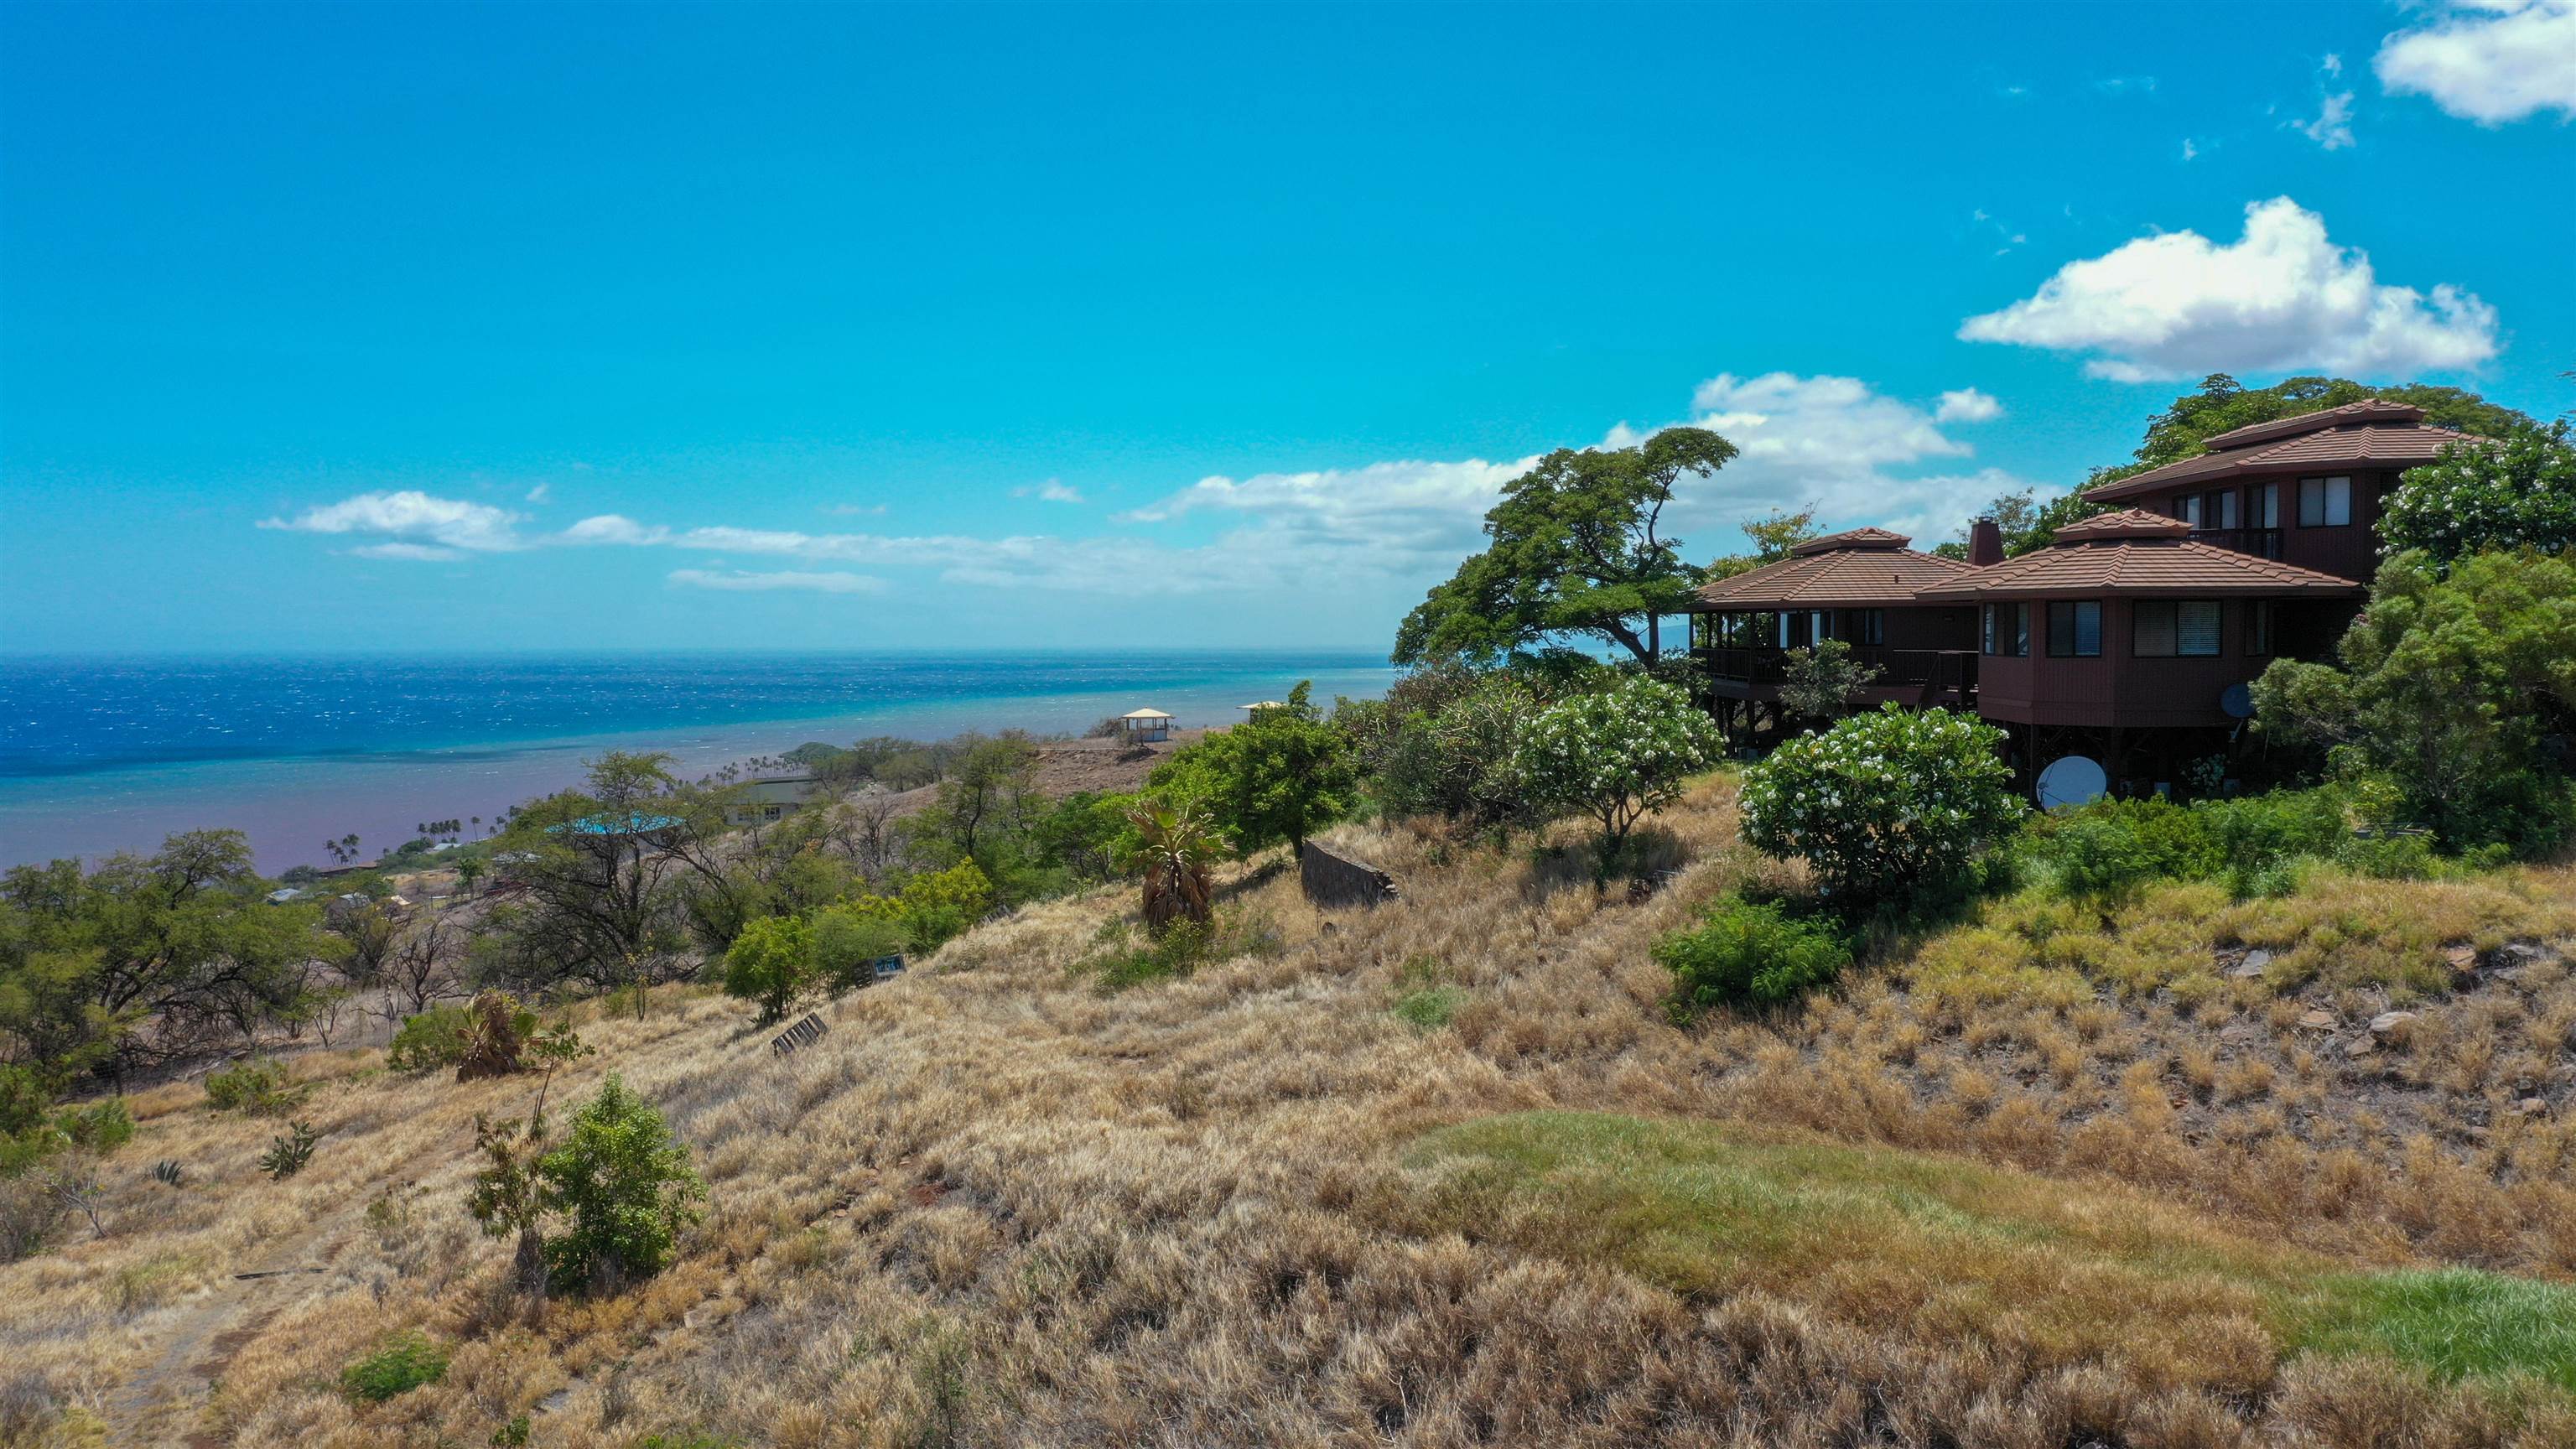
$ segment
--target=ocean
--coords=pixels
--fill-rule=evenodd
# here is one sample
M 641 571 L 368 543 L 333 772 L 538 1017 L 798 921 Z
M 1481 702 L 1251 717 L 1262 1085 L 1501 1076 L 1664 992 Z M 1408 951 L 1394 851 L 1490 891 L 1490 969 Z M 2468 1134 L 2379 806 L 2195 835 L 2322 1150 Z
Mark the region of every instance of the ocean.
M 495 820 L 503 809 L 578 781 L 583 760 L 607 749 L 667 751 L 688 776 L 816 740 L 841 744 L 880 733 L 932 740 L 969 730 L 1079 733 L 1104 717 L 1146 705 L 1170 711 L 1183 727 L 1234 722 L 1243 703 L 1281 697 L 1304 678 L 1318 701 L 1379 696 L 1395 676 L 1379 654 L 1353 651 L 1137 651 L 1089 653 L 716 653 L 350 657 L 0 657 L 0 866 L 153 849 L 170 832 L 215 827 L 245 830 L 264 872 L 325 861 L 324 841 L 355 832 L 370 855 L 413 838 L 415 824 L 442 818 Z

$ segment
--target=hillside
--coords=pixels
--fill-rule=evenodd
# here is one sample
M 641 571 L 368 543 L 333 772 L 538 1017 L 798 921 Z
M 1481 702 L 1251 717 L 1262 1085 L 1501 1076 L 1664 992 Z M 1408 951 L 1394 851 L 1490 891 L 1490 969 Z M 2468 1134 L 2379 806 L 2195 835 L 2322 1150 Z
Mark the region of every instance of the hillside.
M 2106 915 L 2006 899 L 1921 941 L 1898 940 L 1805 1009 L 1673 1025 L 1649 945 L 1730 887 L 1785 871 L 1735 844 L 1731 779 L 1714 776 L 1660 821 L 1671 878 L 1641 903 L 1597 896 L 1579 859 L 1398 829 L 1341 832 L 1403 881 L 1404 901 L 1371 913 L 1317 913 L 1274 860 L 1234 871 L 1221 901 L 1226 960 L 1110 993 L 1080 965 L 1134 901 L 1121 889 L 1035 905 L 959 939 L 906 978 L 825 1005 L 826 1039 L 782 1061 L 741 1002 L 674 987 L 641 1020 L 581 1014 L 597 1052 L 556 1085 L 567 1101 L 614 1071 L 660 1104 L 709 1183 L 709 1212 L 674 1269 L 619 1296 L 509 1322 L 505 1243 L 483 1239 L 461 1209 L 476 1114 L 524 1111 L 531 1083 L 391 1074 L 375 1050 L 299 1057 L 322 1145 L 302 1175 L 271 1183 L 255 1164 L 279 1123 L 212 1112 L 193 1082 L 136 1098 L 140 1132 L 110 1163 L 101 1235 L 0 1269 L 0 1433 L 14 1442 L 356 1445 L 514 1442 L 542 1445 L 1319 1444 L 2569 1444 L 2576 1433 L 2576 977 L 2576 871 L 2563 866 L 2428 883 L 2321 877 L 2291 898 L 2236 904 L 2211 886 L 2169 886 Z M 450 1351 L 445 1379 L 373 1406 L 339 1392 L 341 1369 L 408 1328 Z

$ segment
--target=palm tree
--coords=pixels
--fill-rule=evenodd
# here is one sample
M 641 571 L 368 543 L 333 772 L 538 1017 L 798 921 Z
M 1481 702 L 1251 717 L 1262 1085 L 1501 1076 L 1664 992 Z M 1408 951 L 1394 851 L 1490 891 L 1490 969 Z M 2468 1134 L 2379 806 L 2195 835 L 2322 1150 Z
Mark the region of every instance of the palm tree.
M 1202 927 L 1211 920 L 1212 890 L 1208 867 L 1222 853 L 1223 843 L 1203 808 L 1194 803 L 1174 806 L 1148 802 L 1130 811 L 1127 819 L 1138 832 L 1139 844 L 1132 861 L 1142 875 L 1142 909 L 1148 929 L 1159 935 L 1183 920 Z

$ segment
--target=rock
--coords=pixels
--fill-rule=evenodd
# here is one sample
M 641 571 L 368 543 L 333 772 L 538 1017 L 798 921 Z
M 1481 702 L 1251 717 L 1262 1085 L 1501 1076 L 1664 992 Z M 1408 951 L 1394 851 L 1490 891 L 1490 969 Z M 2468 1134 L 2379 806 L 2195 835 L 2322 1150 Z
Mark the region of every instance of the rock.
M 2331 1030 L 2336 1026 L 2337 1020 L 2332 1014 L 2321 1009 L 2309 1011 L 2300 1018 L 2298 1023 L 2301 1027 L 2314 1030 Z
M 2418 1018 L 2418 1013 L 2403 1010 L 2385 1012 L 2374 1017 L 2369 1024 L 2369 1029 L 2373 1036 L 2383 1040 L 2402 1037 Z
M 2510 971 L 2522 969 L 2540 964 L 2547 958 L 2547 953 L 2534 944 L 2523 942 L 2513 942 L 2500 947 L 2493 955 L 2498 969 Z
M 2225 974 L 2234 979 L 2260 979 L 2263 975 L 2274 957 L 2268 950 L 2256 949 L 2250 951 L 2233 967 Z
M 2528 1118 L 2546 1115 L 2549 1110 L 2549 1105 L 2545 1099 L 2534 1096 L 2524 1098 L 2516 1102 L 2511 1110 L 2518 1115 Z
M 2250 1023 L 2236 1022 L 2222 1028 L 2218 1034 L 2220 1041 L 2235 1043 L 2259 1040 L 2261 1035 L 2260 1029 Z
M 2479 958 L 2473 946 L 2461 944 L 2445 948 L 2443 956 L 2450 973 L 2453 989 L 2464 990 L 2473 987 L 2479 979 Z
M 2349 1039 L 2344 1045 L 2344 1052 L 2348 1059 L 2360 1059 L 2373 1055 L 2377 1049 L 2377 1043 L 2373 1038 L 2366 1036 Z

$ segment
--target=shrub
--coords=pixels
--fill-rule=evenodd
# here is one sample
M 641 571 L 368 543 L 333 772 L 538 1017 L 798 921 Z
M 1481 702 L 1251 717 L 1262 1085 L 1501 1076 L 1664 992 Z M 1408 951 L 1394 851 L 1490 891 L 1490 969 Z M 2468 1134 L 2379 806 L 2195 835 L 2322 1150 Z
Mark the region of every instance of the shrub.
M 1094 937 L 1094 950 L 1074 967 L 1075 971 L 1096 976 L 1103 990 L 1114 992 L 1135 985 L 1190 974 L 1210 953 L 1212 927 L 1183 917 L 1158 933 L 1139 933 L 1122 921 L 1112 921 Z
M 2408 470 L 2389 496 L 2377 527 L 2390 552 L 2419 549 L 2443 566 L 2480 551 L 2525 548 L 2558 555 L 2576 547 L 2576 441 L 2571 441 L 2569 420 L 2563 418 L 2545 427 L 2534 424 L 2514 428 L 2493 443 L 2458 443 L 2445 448 L 2437 461 Z
M 1824 731 L 1791 739 L 1747 771 L 1740 799 L 1745 840 L 1774 857 L 1804 856 L 1828 893 L 1858 900 L 1898 900 L 1959 877 L 1976 854 L 2020 818 L 2025 809 L 2008 788 L 2011 772 L 2001 756 L 2004 732 L 1965 715 L 1942 709 L 1909 711 L 1892 704 L 1852 717 Z
M 557 1289 L 611 1292 L 629 1279 L 657 1273 L 673 1257 L 678 1230 L 698 1220 L 704 1186 L 689 1164 L 687 1148 L 673 1139 L 661 1113 L 612 1074 L 594 1097 L 574 1111 L 564 1144 L 546 1153 L 537 1168 L 547 1206 L 571 1219 L 568 1231 L 544 1245 L 548 1275 Z
M 1284 841 L 1297 851 L 1311 834 L 1348 814 L 1355 802 L 1360 766 L 1349 733 L 1327 722 L 1311 702 L 1311 681 L 1300 681 L 1281 705 L 1255 711 L 1247 721 L 1189 746 L 1148 776 L 1149 783 L 1168 799 L 1197 802 L 1244 854 Z
M 387 1066 L 400 1071 L 432 1071 L 454 1066 L 465 1059 L 469 1026 L 467 1012 L 461 1005 L 441 1004 L 404 1019 L 387 1048 Z
M 834 906 L 817 913 L 811 924 L 810 949 L 813 975 L 839 989 L 867 986 L 873 982 L 872 963 L 881 958 L 903 952 L 909 943 L 909 933 L 902 921 L 892 916 L 855 911 L 845 906 Z
M 261 1157 L 260 1165 L 274 1180 L 282 1181 L 297 1174 L 309 1163 L 318 1142 L 318 1131 L 308 1123 L 299 1120 L 290 1124 L 288 1133 L 273 1138 L 271 1146 Z
M 1834 979 L 1853 957 L 1839 933 L 1825 924 L 1786 917 L 1777 906 L 1731 898 L 1720 903 L 1700 926 L 1666 936 L 1653 947 L 1653 958 L 1675 976 L 1675 1012 L 1686 1019 L 1710 1008 L 1748 1003 L 1774 1004 L 1794 999 Z
M 457 1069 L 457 1081 L 464 1082 L 512 1075 L 526 1069 L 524 1053 L 538 1026 L 538 1017 L 505 991 L 487 990 L 479 994 L 466 1006 L 462 1056 Z
M 424 1335 L 411 1330 L 394 1337 L 377 1350 L 348 1365 L 341 1376 L 340 1387 L 350 1397 L 378 1404 L 411 1390 L 443 1380 L 448 1366 L 448 1355 Z
M 1377 797 L 1386 811 L 1399 816 L 1437 815 L 1479 827 L 1506 826 L 1526 818 L 1530 810 L 1512 763 L 1520 722 L 1537 707 L 1538 698 L 1522 680 L 1508 673 L 1482 676 L 1447 667 L 1419 671 L 1398 684 L 1374 716 L 1363 705 L 1343 704 L 1334 719 L 1354 730 Z
M 1515 769 L 1533 802 L 1593 818 L 1601 826 L 1599 874 L 1605 877 L 1638 819 L 1679 799 L 1686 778 L 1718 761 L 1723 745 L 1713 721 L 1679 687 L 1648 677 L 1635 675 L 1604 691 L 1572 697 L 1538 711 L 1520 732 L 1514 758 Z
M 311 1092 L 310 1084 L 294 1084 L 286 1068 L 272 1059 L 256 1059 L 228 1069 L 210 1073 L 204 1082 L 209 1106 L 217 1111 L 237 1111 L 256 1116 L 277 1116 L 289 1111 Z
M 2554 736 L 2576 717 L 2576 559 L 2522 552 L 2469 554 L 2443 575 L 2422 553 L 2401 553 L 2382 562 L 2367 608 L 2338 643 L 2341 666 L 2277 659 L 2253 686 L 2259 728 L 2294 742 L 2325 745 L 2341 778 L 2385 780 L 2407 817 L 2431 828 L 2453 852 L 2501 843 L 2519 855 L 2545 855 L 2576 831 L 2576 788 Z
M 2151 881 L 2162 879 L 2201 879 L 2217 871 L 2221 849 L 2210 831 L 2211 816 L 2155 796 L 2142 799 L 2097 801 L 2037 827 L 2041 840 L 2040 853 L 2055 869 L 2059 887 L 2069 895 L 2125 899 Z
M 1396 1016 L 1417 1030 L 1427 1032 L 1445 1028 L 1451 1024 L 1465 994 L 1457 987 L 1442 985 L 1415 990 L 1398 998 L 1391 1010 Z
M 762 1022 L 777 1022 L 807 987 L 813 967 L 812 930 L 796 917 L 772 916 L 753 920 L 743 927 L 724 956 L 723 988 L 729 995 L 760 1002 Z

